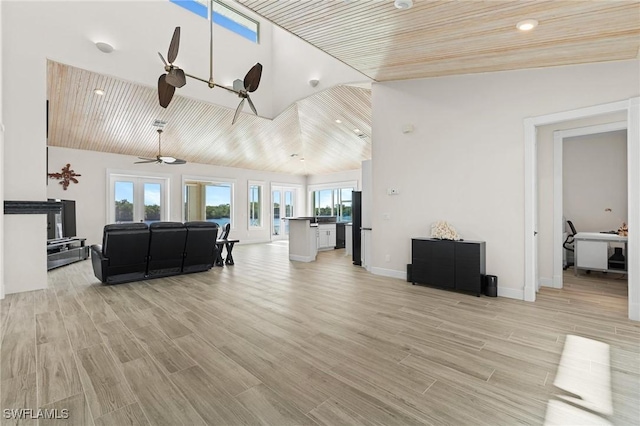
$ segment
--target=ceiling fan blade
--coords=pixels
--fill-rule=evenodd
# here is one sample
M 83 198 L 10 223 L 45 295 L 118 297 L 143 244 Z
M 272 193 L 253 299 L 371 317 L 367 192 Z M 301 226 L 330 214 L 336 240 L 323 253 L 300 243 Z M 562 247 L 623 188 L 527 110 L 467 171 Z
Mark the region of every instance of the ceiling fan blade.
M 257 111 L 250 97 L 247 94 L 247 97 L 248 103 L 251 109 L 254 113 L 256 115 L 258 115 Z
M 165 164 L 172 165 L 180 165 L 188 163 L 185 161 L 187 160 L 177 159 L 173 162 L 168 163 L 166 161 Z
M 180 36 L 180 28 L 179 26 L 175 28 L 169 48 L 168 53 L 168 61 L 172 64 L 175 60 L 177 56 L 179 48 Z
M 249 92 L 254 92 L 258 87 L 260 82 L 262 70 L 262 66 L 260 63 L 256 63 L 249 71 L 246 75 L 244 79 L 244 88 Z
M 134 164 L 138 164 L 153 163 L 157 162 L 157 160 L 155 159 L 144 159 L 141 157 L 137 157 L 139 158 L 144 160 L 145 161 L 140 161 L 134 162 Z
M 186 79 L 185 74 L 183 70 L 178 68 L 172 68 L 168 74 L 166 78 L 166 82 L 172 86 L 179 88 L 183 87 L 186 83 Z
M 232 121 L 232 126 L 236 122 L 244 103 L 246 98 L 243 98 L 239 104 L 236 110 Z
M 238 79 L 235 79 L 233 83 L 233 90 L 239 92 L 243 90 L 244 90 L 244 85 L 242 80 Z
M 167 83 L 166 78 L 168 74 L 162 74 L 158 80 L 158 93 L 160 106 L 166 109 L 173 97 L 175 91 L 175 87 Z
M 158 54 L 161 60 L 166 67 L 168 64 L 160 52 L 158 52 Z

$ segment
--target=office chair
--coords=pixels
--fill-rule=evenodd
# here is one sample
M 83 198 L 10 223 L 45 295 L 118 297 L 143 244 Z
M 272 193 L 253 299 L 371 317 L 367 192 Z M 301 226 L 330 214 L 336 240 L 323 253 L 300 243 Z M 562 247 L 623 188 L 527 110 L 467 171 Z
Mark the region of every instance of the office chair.
M 575 227 L 571 221 L 568 220 L 566 221 L 569 226 L 571 230 L 571 234 L 570 232 L 567 237 L 563 243 L 563 247 L 564 249 L 573 253 L 575 250 L 573 245 L 574 243 L 574 237 L 577 232 Z M 571 264 L 567 261 L 563 268 L 565 270 L 569 268 L 567 267 L 574 266 L 572 262 Z

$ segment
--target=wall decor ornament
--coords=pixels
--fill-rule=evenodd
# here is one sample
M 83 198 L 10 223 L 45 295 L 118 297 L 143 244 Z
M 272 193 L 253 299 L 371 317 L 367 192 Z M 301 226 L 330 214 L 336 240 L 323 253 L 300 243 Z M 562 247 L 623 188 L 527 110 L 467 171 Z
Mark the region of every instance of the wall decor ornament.
M 67 190 L 68 187 L 71 181 L 76 184 L 80 182 L 75 178 L 82 175 L 75 173 L 75 171 L 70 168 L 69 162 L 64 168 L 63 166 L 61 173 L 48 173 L 48 177 L 52 179 L 62 179 L 59 183 L 63 186 L 63 190 Z
M 623 222 L 621 227 L 618 230 L 618 234 L 619 236 L 628 237 L 628 225 L 625 223 L 627 222 Z
M 446 240 L 461 240 L 461 238 L 453 227 L 445 221 L 439 221 L 432 224 L 431 229 L 431 237 L 434 238 Z

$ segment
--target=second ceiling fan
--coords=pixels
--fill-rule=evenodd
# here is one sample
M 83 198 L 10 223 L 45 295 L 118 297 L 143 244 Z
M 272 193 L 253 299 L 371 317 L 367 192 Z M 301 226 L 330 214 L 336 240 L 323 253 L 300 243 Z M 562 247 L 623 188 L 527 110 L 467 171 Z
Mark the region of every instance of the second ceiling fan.
M 257 115 L 257 111 L 251 99 L 249 94 L 257 90 L 260 82 L 262 70 L 262 65 L 258 62 L 248 71 L 243 80 L 238 79 L 234 81 L 232 89 L 215 83 L 213 77 L 213 37 L 212 0 L 210 0 L 208 7 L 208 16 L 210 27 L 210 75 L 208 80 L 185 73 L 184 70 L 174 64 L 178 53 L 180 41 L 180 27 L 175 28 L 170 44 L 167 55 L 167 61 L 159 51 L 158 54 L 163 62 L 166 73 L 162 74 L 158 80 L 158 89 L 159 103 L 163 108 L 167 108 L 172 99 L 176 88 L 183 87 L 186 83 L 186 76 L 201 81 L 207 84 L 209 88 L 220 87 L 230 92 L 237 94 L 241 99 L 233 118 L 232 124 L 235 124 L 246 99 L 252 111 Z
M 185 160 L 180 159 L 170 156 L 162 155 L 161 146 L 161 135 L 163 131 L 161 128 L 157 129 L 158 137 L 158 154 L 155 158 L 137 157 L 143 161 L 138 161 L 133 164 L 140 164 L 153 163 L 175 165 L 179 165 L 186 164 Z

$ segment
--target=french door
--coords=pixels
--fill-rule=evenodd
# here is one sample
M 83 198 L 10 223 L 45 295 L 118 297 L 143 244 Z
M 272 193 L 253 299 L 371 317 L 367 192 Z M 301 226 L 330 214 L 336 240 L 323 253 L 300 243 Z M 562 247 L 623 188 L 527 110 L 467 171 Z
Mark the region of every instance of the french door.
M 294 217 L 295 212 L 296 194 L 296 188 L 273 186 L 272 189 L 272 240 L 287 239 L 289 234 L 289 222 L 284 218 Z
M 110 179 L 110 187 L 108 203 L 109 208 L 107 220 L 110 223 L 144 222 L 148 224 L 154 222 L 168 220 L 168 215 L 167 179 L 111 174 Z

